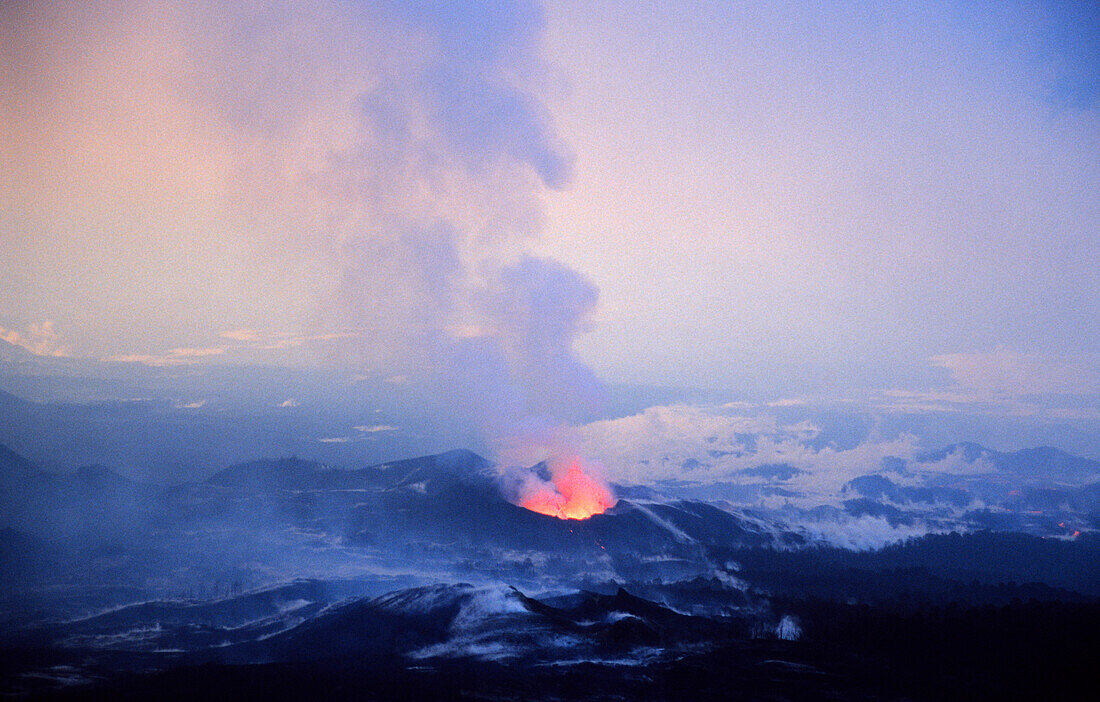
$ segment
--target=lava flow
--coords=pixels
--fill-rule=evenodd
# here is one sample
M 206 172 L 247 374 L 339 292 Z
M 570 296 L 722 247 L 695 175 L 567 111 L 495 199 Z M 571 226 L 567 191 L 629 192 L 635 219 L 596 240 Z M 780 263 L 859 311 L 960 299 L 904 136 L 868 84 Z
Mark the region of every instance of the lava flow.
M 599 482 L 585 473 L 578 462 L 574 460 L 566 471 L 554 475 L 551 483 L 544 484 L 521 500 L 520 506 L 535 512 L 563 519 L 586 519 L 596 514 L 601 514 L 614 505 L 616 501 L 609 489 Z

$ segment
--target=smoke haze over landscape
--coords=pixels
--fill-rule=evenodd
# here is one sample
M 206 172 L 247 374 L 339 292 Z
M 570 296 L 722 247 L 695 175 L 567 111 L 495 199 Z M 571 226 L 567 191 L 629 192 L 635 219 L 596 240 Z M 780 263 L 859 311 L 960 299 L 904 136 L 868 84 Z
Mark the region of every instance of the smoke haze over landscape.
M 0 429 L 0 696 L 57 699 L 225 696 L 236 685 L 272 699 L 372 688 L 382 697 L 511 699 L 774 698 L 946 699 L 963 695 L 943 680 L 960 679 L 993 696 L 1059 696 L 1051 680 L 1081 679 L 1100 627 L 1097 533 L 1100 520 L 1100 15 L 1090 2 L 864 4 L 381 0 L 274 3 L 17 1 L 0 7 Z

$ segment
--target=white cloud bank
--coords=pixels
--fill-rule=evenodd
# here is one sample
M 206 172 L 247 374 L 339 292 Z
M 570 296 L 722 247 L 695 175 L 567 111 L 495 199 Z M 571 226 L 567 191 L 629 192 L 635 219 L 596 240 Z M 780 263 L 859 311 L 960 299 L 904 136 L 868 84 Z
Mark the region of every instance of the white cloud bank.
M 765 483 L 768 477 L 753 473 L 751 469 L 772 465 L 790 466 L 791 478 L 782 481 L 785 488 L 821 495 L 838 493 L 843 484 L 857 476 L 878 471 L 884 458 L 893 456 L 909 460 L 920 451 L 916 436 L 904 434 L 891 438 L 869 437 L 852 448 L 838 448 L 835 444 L 819 442 L 821 430 L 809 419 L 783 424 L 766 406 L 754 414 L 717 405 L 675 405 L 652 407 L 629 417 L 593 422 L 577 429 L 585 454 L 601 461 L 610 479 L 629 484 L 653 485 L 667 480 L 704 484 L 728 481 L 747 484 Z

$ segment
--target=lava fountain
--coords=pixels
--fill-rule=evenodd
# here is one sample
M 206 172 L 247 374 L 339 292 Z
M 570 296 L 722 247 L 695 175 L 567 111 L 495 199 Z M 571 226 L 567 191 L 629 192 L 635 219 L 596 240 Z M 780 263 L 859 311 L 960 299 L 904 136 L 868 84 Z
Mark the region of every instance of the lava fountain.
M 529 510 L 561 519 L 586 519 L 596 514 L 601 514 L 614 505 L 617 501 L 609 489 L 599 481 L 585 473 L 579 461 L 573 460 L 566 470 L 556 472 L 549 483 L 543 483 L 521 499 L 519 505 Z

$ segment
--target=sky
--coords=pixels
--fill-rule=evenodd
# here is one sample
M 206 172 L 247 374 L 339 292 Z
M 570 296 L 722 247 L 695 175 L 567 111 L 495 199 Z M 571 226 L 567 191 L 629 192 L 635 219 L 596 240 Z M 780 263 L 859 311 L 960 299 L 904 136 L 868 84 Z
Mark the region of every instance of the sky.
M 577 149 L 578 174 L 572 190 L 552 196 L 546 245 L 600 281 L 603 325 L 583 343 L 599 368 L 646 378 L 656 371 L 671 382 L 731 381 L 730 359 L 759 356 L 818 364 L 881 381 L 920 364 L 954 367 L 931 359 L 950 354 L 1030 353 L 1064 360 L 1097 353 L 1100 126 L 1098 122 L 1100 16 L 1094 6 L 936 3 L 796 6 L 714 3 L 670 8 L 665 4 L 611 3 L 594 19 L 572 5 L 552 24 L 547 44 L 574 88 L 561 119 L 563 135 Z M 649 364 L 637 364 L 637 347 L 648 348 Z
M 1100 421 L 1100 12 L 1094 3 L 950 3 L 486 2 L 275 3 L 9 2 L 0 5 L 0 45 L 3 49 L 0 339 L 37 355 L 168 367 L 214 363 L 325 365 L 396 384 L 417 378 L 461 399 L 489 430 L 518 423 L 537 433 L 548 418 L 597 401 L 606 382 L 711 388 L 760 401 L 856 401 L 918 414 L 982 413 L 1099 435 Z

